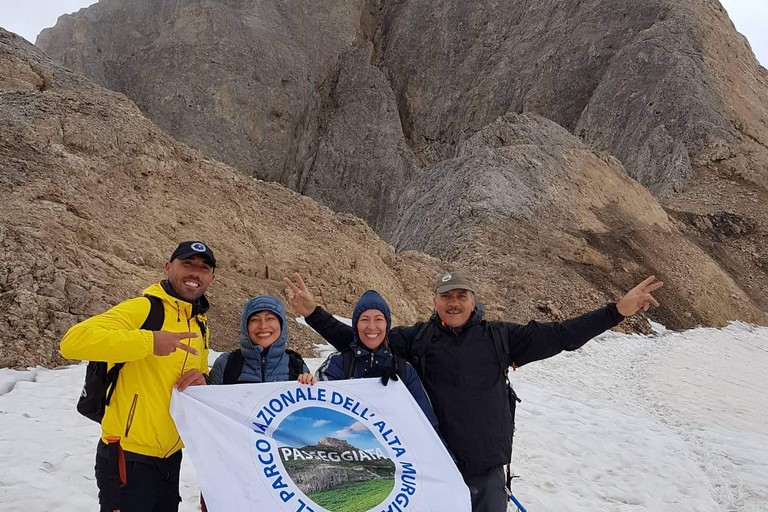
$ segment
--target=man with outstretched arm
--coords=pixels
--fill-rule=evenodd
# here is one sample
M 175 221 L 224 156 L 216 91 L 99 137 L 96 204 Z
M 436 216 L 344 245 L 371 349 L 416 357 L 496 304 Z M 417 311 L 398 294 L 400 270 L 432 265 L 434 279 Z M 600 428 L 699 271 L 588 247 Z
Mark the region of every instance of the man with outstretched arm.
M 123 301 L 105 312 L 87 319 L 71 327 L 60 342 L 61 353 L 65 358 L 108 362 L 109 366 L 124 362 L 101 423 L 102 431 L 96 452 L 95 472 L 101 512 L 177 512 L 180 503 L 179 482 L 182 443 L 169 409 L 173 387 L 183 391 L 187 386 L 207 384 L 209 336 L 206 327 L 206 315 L 209 305 L 204 294 L 214 279 L 216 260 L 211 249 L 199 240 L 180 243 L 164 266 L 166 279 L 145 289 L 142 296 Z M 141 329 L 152 315 L 160 328 L 154 331 Z
M 659 304 L 650 293 L 663 285 L 651 275 L 618 301 L 566 321 L 546 323 L 531 321 L 525 325 L 508 322 L 491 322 L 483 319 L 484 307 L 475 301 L 475 290 L 471 281 L 459 271 L 437 277 L 434 289 L 433 303 L 434 311 L 428 322 L 391 328 L 389 344 L 392 351 L 411 361 L 418 371 L 438 419 L 444 438 L 471 493 L 473 512 L 502 512 L 507 510 L 504 469 L 511 456 L 512 438 L 512 411 L 506 385 L 508 367 L 516 368 L 531 362 L 551 357 L 565 350 L 576 350 L 597 335 L 616 325 L 626 317 Z M 353 339 L 352 329 L 315 304 L 314 298 L 299 274 L 293 274 L 293 280 L 284 277 L 290 302 L 296 311 L 304 316 L 308 324 L 339 350 L 345 349 Z

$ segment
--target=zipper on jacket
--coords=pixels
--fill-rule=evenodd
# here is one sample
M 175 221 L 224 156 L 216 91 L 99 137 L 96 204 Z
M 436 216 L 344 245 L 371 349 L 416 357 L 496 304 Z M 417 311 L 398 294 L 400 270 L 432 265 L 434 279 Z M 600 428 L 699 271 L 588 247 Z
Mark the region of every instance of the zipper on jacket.
M 186 350 L 185 353 L 181 371 L 180 376 L 183 375 L 186 368 L 186 366 L 190 353 Z M 192 333 L 191 329 L 191 325 L 190 320 L 192 320 L 188 318 L 187 321 L 187 331 Z M 190 338 L 188 345 L 189 347 L 190 345 L 190 348 L 192 343 Z
M 177 313 L 177 322 L 179 322 L 181 321 L 180 314 L 180 306 L 178 301 L 175 301 Z
M 368 376 L 372 371 L 374 367 L 374 356 L 373 352 L 370 352 L 369 362 L 366 365 L 365 360 L 365 356 L 361 357 L 360 360 L 363 364 L 363 373 L 362 377 L 364 378 Z M 357 366 L 356 361 L 353 365 L 353 379 L 354 377 L 354 370 Z
M 198 315 L 195 315 L 194 317 L 200 331 L 203 342 L 203 348 L 208 350 L 207 328 L 206 323 L 200 319 Z
M 262 382 L 265 382 L 266 377 L 265 374 L 266 360 L 266 356 L 262 351 L 261 358 L 261 372 Z
M 127 438 L 130 430 L 135 413 L 136 408 L 137 406 L 138 394 L 137 392 L 134 396 L 132 403 L 127 420 L 126 424 L 125 433 L 125 437 Z

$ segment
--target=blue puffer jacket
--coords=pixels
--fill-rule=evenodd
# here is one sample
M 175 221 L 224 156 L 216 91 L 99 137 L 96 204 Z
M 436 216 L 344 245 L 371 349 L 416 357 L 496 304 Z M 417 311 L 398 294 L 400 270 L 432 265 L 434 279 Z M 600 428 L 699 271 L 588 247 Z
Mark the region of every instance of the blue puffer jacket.
M 280 300 L 270 295 L 259 295 L 248 300 L 244 306 L 240 324 L 240 338 L 241 350 L 244 360 L 241 374 L 237 380 L 238 383 L 251 383 L 289 381 L 289 357 L 285 352 L 287 341 L 287 324 L 284 306 Z M 251 343 L 247 328 L 249 319 L 252 315 L 262 311 L 270 311 L 279 317 L 282 325 L 280 336 L 267 350 Z M 211 384 L 223 384 L 224 372 L 230 353 L 224 353 L 217 358 L 209 374 Z M 310 373 L 305 364 L 304 373 Z
M 355 357 L 351 379 L 364 378 L 372 375 L 381 375 L 380 368 L 394 368 L 394 356 L 384 343 L 374 351 L 367 349 L 359 338 L 356 326 L 360 315 L 368 309 L 377 309 L 385 315 L 387 322 L 387 338 L 391 324 L 391 315 L 388 305 L 378 293 L 372 290 L 368 290 L 361 297 L 357 303 L 352 316 L 353 334 L 354 339 L 350 346 L 354 353 Z M 438 423 L 435 413 L 417 374 L 414 368 L 404 359 L 399 362 L 405 364 L 404 383 L 434 428 L 438 431 Z M 328 357 L 316 372 L 317 380 L 342 380 L 346 378 L 343 369 L 343 354 L 335 353 Z

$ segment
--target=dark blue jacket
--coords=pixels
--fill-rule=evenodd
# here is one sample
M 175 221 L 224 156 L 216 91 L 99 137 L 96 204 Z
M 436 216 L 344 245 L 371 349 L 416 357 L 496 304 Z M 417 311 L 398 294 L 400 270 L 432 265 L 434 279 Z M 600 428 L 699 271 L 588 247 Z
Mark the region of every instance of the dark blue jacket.
M 376 369 L 381 368 L 392 368 L 394 357 L 390 350 L 383 346 L 374 352 L 370 351 L 365 347 L 354 341 L 351 347 L 355 357 L 351 379 L 364 378 L 370 373 L 377 374 Z M 438 430 L 438 421 L 431 404 L 422 385 L 417 373 L 411 365 L 405 361 L 400 361 L 405 364 L 404 383 L 434 428 Z M 337 352 L 328 357 L 320 367 L 315 374 L 318 380 L 342 380 L 346 378 L 343 369 L 343 355 Z M 327 312 L 323 311 L 326 315 L 330 316 Z

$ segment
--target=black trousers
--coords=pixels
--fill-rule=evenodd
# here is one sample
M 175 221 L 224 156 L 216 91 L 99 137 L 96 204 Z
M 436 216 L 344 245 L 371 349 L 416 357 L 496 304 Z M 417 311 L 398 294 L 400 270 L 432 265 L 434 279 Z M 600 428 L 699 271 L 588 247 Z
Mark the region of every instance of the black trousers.
M 126 485 L 121 486 L 117 480 L 117 460 L 109 452 L 101 441 L 96 455 L 95 472 L 100 508 L 100 512 L 112 512 L 116 510 L 123 512 L 177 512 L 181 501 L 179 490 L 179 480 L 182 454 L 181 450 L 166 459 L 125 452 Z
M 504 466 L 499 466 L 491 469 L 485 474 L 468 477 L 464 476 L 464 480 L 470 491 L 472 506 L 472 512 L 507 512 L 508 496 L 505 487 Z

